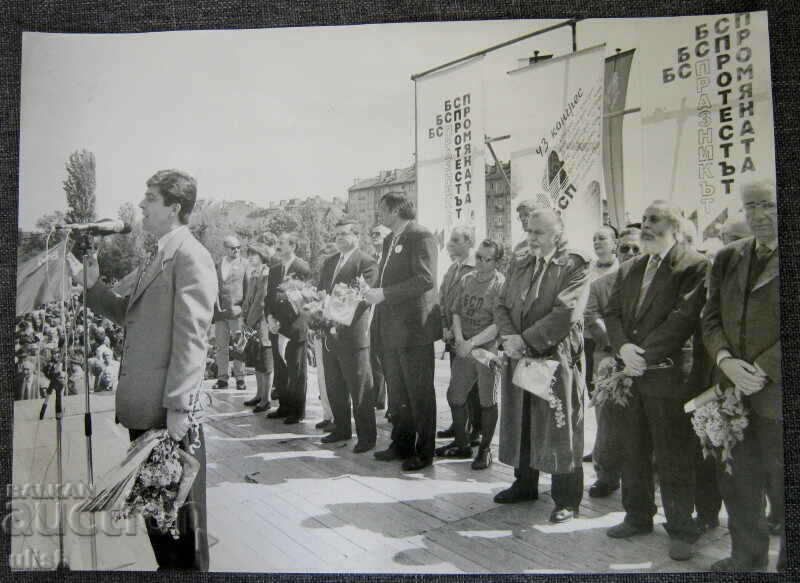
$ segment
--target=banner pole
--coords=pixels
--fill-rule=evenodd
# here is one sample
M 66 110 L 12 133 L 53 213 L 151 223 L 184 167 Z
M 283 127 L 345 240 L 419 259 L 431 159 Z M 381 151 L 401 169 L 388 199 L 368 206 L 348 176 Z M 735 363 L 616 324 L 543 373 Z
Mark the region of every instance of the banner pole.
M 512 189 L 510 181 L 504 170 L 502 164 L 498 158 L 496 154 L 492 145 L 492 140 L 485 136 L 485 145 L 487 146 L 495 161 L 495 163 L 503 178 L 509 188 L 509 193 L 513 199 Z

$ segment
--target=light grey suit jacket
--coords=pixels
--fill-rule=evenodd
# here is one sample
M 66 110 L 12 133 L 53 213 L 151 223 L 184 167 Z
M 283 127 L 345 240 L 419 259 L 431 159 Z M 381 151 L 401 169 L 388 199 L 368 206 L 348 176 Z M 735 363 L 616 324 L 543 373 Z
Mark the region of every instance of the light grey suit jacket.
M 131 295 L 122 298 L 99 283 L 87 291 L 87 300 L 92 309 L 103 314 L 125 328 L 125 340 L 116 397 L 116 419 L 127 428 L 142 429 L 166 427 L 166 409 L 189 410 L 204 378 L 209 332 L 218 291 L 217 275 L 211 255 L 186 227 L 181 227 L 181 231 L 168 240 L 147 269 L 139 274 L 138 283 Z

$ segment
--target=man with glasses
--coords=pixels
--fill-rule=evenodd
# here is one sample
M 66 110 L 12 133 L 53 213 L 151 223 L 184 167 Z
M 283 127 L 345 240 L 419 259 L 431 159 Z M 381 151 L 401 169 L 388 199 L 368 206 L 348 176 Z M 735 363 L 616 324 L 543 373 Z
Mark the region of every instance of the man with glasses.
M 220 389 L 227 388 L 230 374 L 229 365 L 229 344 L 231 337 L 241 332 L 240 316 L 242 312 L 242 304 L 244 297 L 244 280 L 247 269 L 247 265 L 241 256 L 241 243 L 235 235 L 228 235 L 223 242 L 227 254 L 215 265 L 218 279 L 219 295 L 215 312 L 215 333 L 217 376 L 218 380 L 215 388 Z M 233 358 L 233 370 L 236 381 L 236 388 L 243 391 L 246 387 L 244 378 L 245 373 L 243 360 Z
M 769 529 L 764 510 L 764 497 L 768 495 L 772 518 L 783 523 L 784 497 L 781 348 L 780 334 L 777 212 L 775 186 L 771 181 L 746 184 L 741 191 L 747 223 L 754 236 L 737 241 L 721 249 L 714 260 L 710 281 L 710 292 L 702 323 L 704 342 L 711 358 L 716 364 L 721 388 L 737 386 L 749 411 L 748 423 L 743 440 L 732 450 L 732 473 L 728 474 L 720 465 L 718 475 L 720 488 L 728 513 L 732 547 L 731 556 L 711 565 L 712 571 L 751 571 L 766 570 L 769 551 Z M 781 540 L 778 570 L 785 569 L 785 533 Z
M 616 278 L 619 265 L 640 254 L 640 229 L 633 227 L 628 227 L 621 232 L 617 249 L 617 268 L 591 283 L 590 294 L 584 318 L 585 330 L 589 332 L 594 340 L 594 364 L 598 365 L 603 358 L 613 354 L 604 319 L 609 300 Z M 610 403 L 596 409 L 597 423 L 597 433 L 592 458 L 597 476 L 597 480 L 589 489 L 589 497 L 606 497 L 619 488 L 621 472 L 620 452 L 623 446 L 619 441 L 617 428 L 621 422 L 618 408 Z
M 683 410 L 684 403 L 698 394 L 683 382 L 684 345 L 695 331 L 706 294 L 704 283 L 707 263 L 705 257 L 681 243 L 681 212 L 672 202 L 657 200 L 648 206 L 643 216 L 641 242 L 646 254 L 626 262 L 620 268 L 610 297 L 605 320 L 610 344 L 625 366 L 625 374 L 634 379 L 631 399 L 622 410 L 625 420 L 622 440 L 626 449 L 622 465 L 622 500 L 626 515 L 624 521 L 608 530 L 607 535 L 613 538 L 627 538 L 652 532 L 655 512 L 653 456 L 658 469 L 662 503 L 667 520 L 665 527 L 670 537 L 669 556 L 674 560 L 689 560 L 693 553 L 693 544 L 700 534 L 692 518 L 695 483 L 694 447 L 695 438 L 688 415 Z

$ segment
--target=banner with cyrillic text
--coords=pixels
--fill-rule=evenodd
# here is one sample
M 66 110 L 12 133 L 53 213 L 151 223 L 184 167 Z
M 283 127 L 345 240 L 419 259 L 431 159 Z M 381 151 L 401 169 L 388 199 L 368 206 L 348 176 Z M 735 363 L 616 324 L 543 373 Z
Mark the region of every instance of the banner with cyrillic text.
M 535 64 L 510 72 L 514 102 L 511 163 L 512 186 L 516 196 L 515 205 L 528 198 L 560 212 L 565 225 L 565 233 L 571 247 L 591 252 L 593 235 L 602 222 L 602 201 L 605 197 L 602 152 L 602 127 L 605 57 L 604 44 Z M 520 224 L 513 224 L 512 239 L 518 241 L 525 237 Z
M 484 95 L 483 58 L 479 57 L 441 71 L 416 79 L 417 184 L 418 215 L 420 223 L 435 232 L 439 245 L 439 278 L 450 262 L 444 247 L 453 228 L 458 225 L 471 227 L 478 242 L 486 237 L 486 216 L 484 138 Z
M 739 188 L 743 182 L 775 178 L 774 130 L 771 91 L 769 47 L 766 12 L 747 13 L 645 20 L 642 32 L 668 30 L 671 42 L 642 44 L 640 73 L 642 93 L 643 167 L 648 198 L 669 198 L 683 209 L 687 217 L 695 220 L 702 240 L 718 237 L 724 221 L 740 216 L 741 206 Z

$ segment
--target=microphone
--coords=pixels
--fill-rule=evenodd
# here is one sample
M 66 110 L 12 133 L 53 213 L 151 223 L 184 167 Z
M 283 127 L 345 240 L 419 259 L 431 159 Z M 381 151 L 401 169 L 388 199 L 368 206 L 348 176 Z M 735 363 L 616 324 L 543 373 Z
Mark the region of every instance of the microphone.
M 102 236 L 116 234 L 126 234 L 131 232 L 131 225 L 120 220 L 104 219 L 98 222 L 90 223 L 68 224 L 57 225 L 56 228 L 62 230 L 69 230 L 82 231 L 95 236 Z

